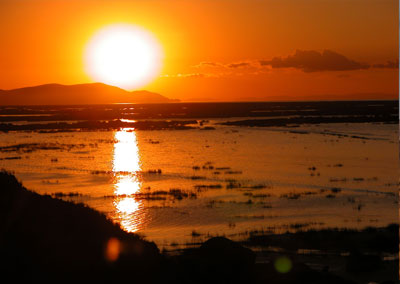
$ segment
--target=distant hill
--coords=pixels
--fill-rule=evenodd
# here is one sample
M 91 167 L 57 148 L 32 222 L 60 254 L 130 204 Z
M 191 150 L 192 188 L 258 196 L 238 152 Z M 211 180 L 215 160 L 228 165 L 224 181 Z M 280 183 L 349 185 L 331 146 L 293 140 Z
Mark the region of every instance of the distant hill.
M 179 101 L 169 99 L 159 94 L 143 90 L 130 92 L 117 87 L 108 85 L 101 83 L 91 83 L 89 84 L 63 85 L 59 84 L 48 84 L 30 87 L 21 88 L 9 90 L 0 90 L 0 105 L 65 105 L 88 104 L 130 103 L 166 103 Z

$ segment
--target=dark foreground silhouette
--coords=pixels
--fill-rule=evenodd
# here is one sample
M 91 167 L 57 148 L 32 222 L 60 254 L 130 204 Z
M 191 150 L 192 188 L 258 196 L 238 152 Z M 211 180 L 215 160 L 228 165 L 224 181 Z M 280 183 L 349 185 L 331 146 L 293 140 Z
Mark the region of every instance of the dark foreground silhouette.
M 0 272 L 4 280 L 10 277 L 15 281 L 21 280 L 80 281 L 84 280 L 116 283 L 129 281 L 135 283 L 323 283 L 360 283 L 337 275 L 325 270 L 313 270 L 304 263 L 275 254 L 274 261 L 264 262 L 257 261 L 255 252 L 237 243 L 222 237 L 211 238 L 195 249 L 187 249 L 175 256 L 162 255 L 154 243 L 143 240 L 137 235 L 125 232 L 99 212 L 80 204 L 75 204 L 47 196 L 40 195 L 28 190 L 11 174 L 5 171 L 0 171 L 0 247 L 1 261 Z M 300 244 L 323 242 L 324 236 L 328 236 L 326 231 L 321 235 L 299 235 L 299 242 L 296 241 L 297 234 L 282 236 L 258 237 L 254 239 L 249 239 L 250 245 L 265 245 L 268 241 L 275 246 L 279 244 L 279 239 L 283 237 L 283 247 L 291 247 Z M 398 226 L 393 225 L 386 230 L 371 230 L 363 235 L 363 246 L 368 245 L 368 238 L 385 243 L 382 248 L 378 245 L 375 249 L 397 251 Z M 377 269 L 384 263 L 374 257 L 367 257 L 360 253 L 351 255 L 348 263 L 349 271 L 361 273 L 366 270 Z M 393 271 L 385 280 L 396 280 L 398 268 L 393 260 Z M 344 235 L 344 239 L 350 238 L 352 244 L 356 245 L 353 235 Z M 340 239 L 342 235 L 337 232 L 333 237 Z

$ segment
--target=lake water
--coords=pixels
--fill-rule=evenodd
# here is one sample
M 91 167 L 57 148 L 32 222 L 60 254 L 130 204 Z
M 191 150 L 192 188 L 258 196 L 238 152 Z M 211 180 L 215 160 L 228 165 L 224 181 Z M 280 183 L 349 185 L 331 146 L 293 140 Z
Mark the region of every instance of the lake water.
M 218 124 L 225 121 L 238 119 L 227 117 L 213 117 L 201 122 L 201 127 L 184 130 L 145 130 L 126 127 L 112 130 L 36 131 L 20 131 L 0 132 L 0 167 L 14 172 L 27 188 L 42 194 L 50 194 L 66 200 L 83 203 L 104 213 L 127 231 L 141 234 L 148 240 L 155 241 L 160 248 L 171 249 L 196 243 L 212 236 L 223 235 L 236 240 L 247 238 L 253 232 L 280 232 L 301 230 L 313 228 L 359 228 L 384 226 L 398 221 L 398 124 L 378 123 L 335 123 L 303 124 L 294 126 L 244 127 Z M 15 112 L 3 114 L 14 125 L 34 123 L 30 120 L 10 119 L 22 115 Z M 42 120 L 36 123 L 48 123 L 44 117 L 52 112 L 41 112 Z M 68 117 L 68 121 L 80 121 L 75 117 Z M 129 121 L 132 117 L 120 116 Z

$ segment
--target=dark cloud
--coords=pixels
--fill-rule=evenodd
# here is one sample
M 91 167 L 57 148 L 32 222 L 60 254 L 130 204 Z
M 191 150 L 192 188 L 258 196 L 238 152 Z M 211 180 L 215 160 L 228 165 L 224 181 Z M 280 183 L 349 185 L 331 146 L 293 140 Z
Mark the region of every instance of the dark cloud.
M 241 68 L 246 67 L 250 67 L 252 66 L 251 62 L 247 61 L 236 62 L 232 63 L 225 64 L 218 62 L 207 61 L 203 61 L 198 64 L 193 66 L 193 67 L 197 68 L 208 67 L 219 67 L 231 69 Z
M 376 64 L 372 65 L 372 67 L 377 68 L 383 68 L 394 69 L 398 69 L 399 67 L 399 59 L 397 59 L 393 61 L 387 61 L 386 63 L 382 64 Z
M 265 66 L 269 65 L 273 68 L 295 68 L 303 70 L 305 72 L 332 71 L 342 71 L 353 70 L 366 69 L 370 67 L 368 64 L 361 63 L 350 59 L 342 55 L 330 50 L 325 50 L 321 53 L 317 51 L 311 50 L 306 51 L 300 50 L 296 50 L 295 54 L 283 58 L 281 57 L 275 57 L 271 60 L 260 60 L 259 63 L 261 66 Z
M 237 63 L 231 63 L 226 65 L 226 67 L 231 68 L 236 68 L 247 67 L 251 66 L 250 62 L 239 62 Z
M 338 71 L 361 70 L 371 68 L 378 68 L 399 69 L 399 59 L 388 61 L 383 64 L 369 64 L 356 61 L 334 51 L 330 50 L 319 51 L 313 50 L 297 50 L 294 54 L 283 57 L 274 57 L 270 60 L 245 60 L 229 63 L 224 63 L 209 61 L 204 61 L 192 67 L 200 68 L 203 67 L 214 67 L 220 70 L 220 72 L 224 72 L 223 69 L 230 69 L 231 70 L 226 72 L 236 72 L 231 69 L 236 69 L 243 68 L 245 72 L 250 72 L 254 75 L 255 70 L 263 70 L 265 66 L 269 66 L 272 68 L 295 68 L 307 72 Z M 182 75 L 182 77 L 213 77 L 210 75 L 195 74 Z M 337 77 L 343 78 L 348 75 L 342 74 Z

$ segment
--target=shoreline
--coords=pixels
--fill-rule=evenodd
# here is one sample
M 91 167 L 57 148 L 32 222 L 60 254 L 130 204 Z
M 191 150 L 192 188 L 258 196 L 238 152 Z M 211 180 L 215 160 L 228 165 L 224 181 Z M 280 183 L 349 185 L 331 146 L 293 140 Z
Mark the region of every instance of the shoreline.
M 145 130 L 149 131 L 154 130 L 215 130 L 215 125 L 209 125 L 200 120 L 139 120 L 131 122 L 126 122 L 119 119 L 105 121 L 101 120 L 97 120 L 74 122 L 57 122 L 29 124 L 0 123 L 0 132 L 6 133 L 12 131 L 36 131 L 40 133 L 87 131 L 117 130 L 123 128 L 135 130 Z M 391 115 L 384 115 L 380 116 L 370 116 L 326 117 L 322 116 L 316 117 L 300 117 L 280 118 L 258 119 L 250 119 L 220 122 L 215 124 L 217 125 L 247 127 L 286 127 L 295 128 L 304 125 L 310 125 L 338 123 L 373 123 L 394 124 L 398 123 L 398 117 Z

